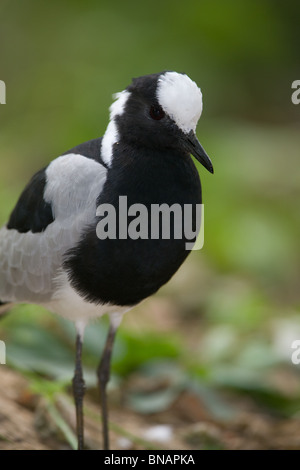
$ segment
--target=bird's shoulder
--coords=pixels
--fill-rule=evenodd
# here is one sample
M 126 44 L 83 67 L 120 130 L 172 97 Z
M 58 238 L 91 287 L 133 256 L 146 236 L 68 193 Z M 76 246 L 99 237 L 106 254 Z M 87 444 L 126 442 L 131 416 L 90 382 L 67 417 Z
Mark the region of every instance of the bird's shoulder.
M 69 150 L 50 162 L 47 166 L 35 173 L 21 194 L 7 224 L 7 229 L 14 229 L 21 233 L 31 232 L 36 233 L 42 232 L 58 217 L 64 218 L 85 209 L 83 206 L 91 202 L 89 196 L 97 197 L 103 187 L 106 177 L 107 168 L 101 157 L 101 137 L 83 143 Z
M 101 153 L 101 146 L 103 138 L 101 136 L 100 138 L 96 138 L 85 142 L 78 145 L 63 153 L 62 155 L 73 154 L 79 154 L 96 161 L 102 165 L 107 168 L 106 164 L 102 158 Z

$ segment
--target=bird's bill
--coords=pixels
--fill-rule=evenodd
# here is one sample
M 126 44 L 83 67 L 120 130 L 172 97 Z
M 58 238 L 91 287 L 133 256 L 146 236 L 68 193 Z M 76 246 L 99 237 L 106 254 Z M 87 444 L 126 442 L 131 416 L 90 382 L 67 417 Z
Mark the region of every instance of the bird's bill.
M 185 144 L 186 150 L 194 156 L 210 173 L 214 173 L 214 171 L 212 163 L 209 157 L 204 149 L 201 145 L 193 131 L 190 132 L 190 133 L 185 136 Z

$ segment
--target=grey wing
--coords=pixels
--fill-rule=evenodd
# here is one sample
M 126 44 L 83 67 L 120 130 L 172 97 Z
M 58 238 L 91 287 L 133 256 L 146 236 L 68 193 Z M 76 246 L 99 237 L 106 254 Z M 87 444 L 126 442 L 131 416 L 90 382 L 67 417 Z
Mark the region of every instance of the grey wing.
M 49 302 L 57 290 L 56 279 L 62 268 L 63 255 L 78 242 L 86 226 L 93 222 L 96 214 L 96 201 L 104 186 L 107 170 L 101 163 L 78 154 L 67 154 L 56 159 L 45 169 L 45 184 L 42 194 L 44 205 L 51 205 L 52 215 L 50 222 L 42 231 L 29 230 L 25 229 L 21 231 L 8 225 L 0 229 L 0 300 L 4 302 L 19 302 L 40 303 Z M 24 210 L 18 210 L 19 218 L 24 218 Z M 36 199 L 41 195 L 36 194 Z

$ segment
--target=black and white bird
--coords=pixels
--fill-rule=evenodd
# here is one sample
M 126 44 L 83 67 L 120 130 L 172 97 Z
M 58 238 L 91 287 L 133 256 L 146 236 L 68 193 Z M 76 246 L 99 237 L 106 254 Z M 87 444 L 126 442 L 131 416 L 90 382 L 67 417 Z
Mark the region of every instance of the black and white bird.
M 111 204 L 118 212 L 119 196 L 127 196 L 127 205 L 142 204 L 149 209 L 154 204 L 179 204 L 182 208 L 186 203 L 195 206 L 202 203 L 200 179 L 190 153 L 209 171 L 213 173 L 212 163 L 197 139 L 195 132 L 202 110 L 202 94 L 196 83 L 185 74 L 169 71 L 135 78 L 123 92 L 114 95 L 115 100 L 110 109 L 110 120 L 104 136 L 81 144 L 58 157 L 33 176 L 21 195 L 7 223 L 0 231 L 0 314 L 16 303 L 31 303 L 38 304 L 74 322 L 76 327 L 76 360 L 73 387 L 76 409 L 78 448 L 83 450 L 83 407 L 84 385 L 81 362 L 82 345 L 85 327 L 91 320 L 109 313 L 110 324 L 106 345 L 97 371 L 101 398 L 104 448 L 109 449 L 109 442 L 106 389 L 110 371 L 110 361 L 115 335 L 124 313 L 147 297 L 153 294 L 172 277 L 190 252 L 185 245 L 186 237 L 165 239 L 161 235 L 151 238 L 109 237 L 100 239 L 97 233 L 97 225 L 101 219 L 98 210 L 103 204 Z

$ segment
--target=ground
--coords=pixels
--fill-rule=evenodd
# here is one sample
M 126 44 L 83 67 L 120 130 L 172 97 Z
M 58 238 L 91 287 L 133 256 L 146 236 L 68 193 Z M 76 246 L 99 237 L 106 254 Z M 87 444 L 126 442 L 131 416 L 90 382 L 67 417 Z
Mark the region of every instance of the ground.
M 289 420 L 276 418 L 265 414 L 248 399 L 231 396 L 230 399 L 239 403 L 239 413 L 234 419 L 227 422 L 214 419 L 207 412 L 198 397 L 189 393 L 182 393 L 169 409 L 161 413 L 154 413 L 146 417 L 120 407 L 112 406 L 110 414 L 111 428 L 111 449 L 180 449 L 184 450 L 193 449 L 300 449 L 300 419 Z M 60 428 L 60 424 L 49 405 L 44 402 L 42 397 L 31 393 L 28 388 L 28 382 L 20 373 L 1 365 L 1 382 L 6 384 L 0 391 L 0 450 L 24 450 L 69 449 L 70 447 Z M 86 398 L 86 415 L 85 424 L 87 449 L 101 449 L 101 439 L 100 422 L 98 418 L 98 406 L 92 392 Z M 74 429 L 75 421 L 73 404 L 64 396 L 57 396 L 55 406 L 70 428 Z M 148 435 L 151 428 L 153 436 Z
M 159 295 L 152 297 L 125 315 L 118 332 L 113 354 L 112 373 L 109 390 L 111 449 L 231 449 L 300 449 L 300 381 L 299 366 L 291 363 L 291 339 L 300 336 L 299 318 L 295 314 L 284 318 L 280 315 L 258 316 L 256 307 L 251 304 L 251 315 L 245 324 L 239 302 L 236 307 L 232 300 L 240 297 L 245 292 L 240 280 L 226 278 L 226 288 L 207 287 L 199 293 L 198 284 L 205 285 L 202 269 L 191 258 Z M 30 305 L 15 308 L 1 321 L 1 338 L 7 345 L 7 365 L 0 364 L 0 449 L 68 449 L 76 447 L 74 404 L 71 391 L 71 381 L 74 365 L 74 346 L 75 330 L 72 324 Z M 107 323 L 103 319 L 87 327 L 85 334 L 83 364 L 87 390 L 85 401 L 85 442 L 88 449 L 101 449 L 102 442 L 99 400 L 95 377 L 95 371 L 104 342 Z M 207 316 L 201 298 L 211 293 L 217 296 L 216 312 L 230 312 L 230 316 L 215 316 L 214 309 Z

